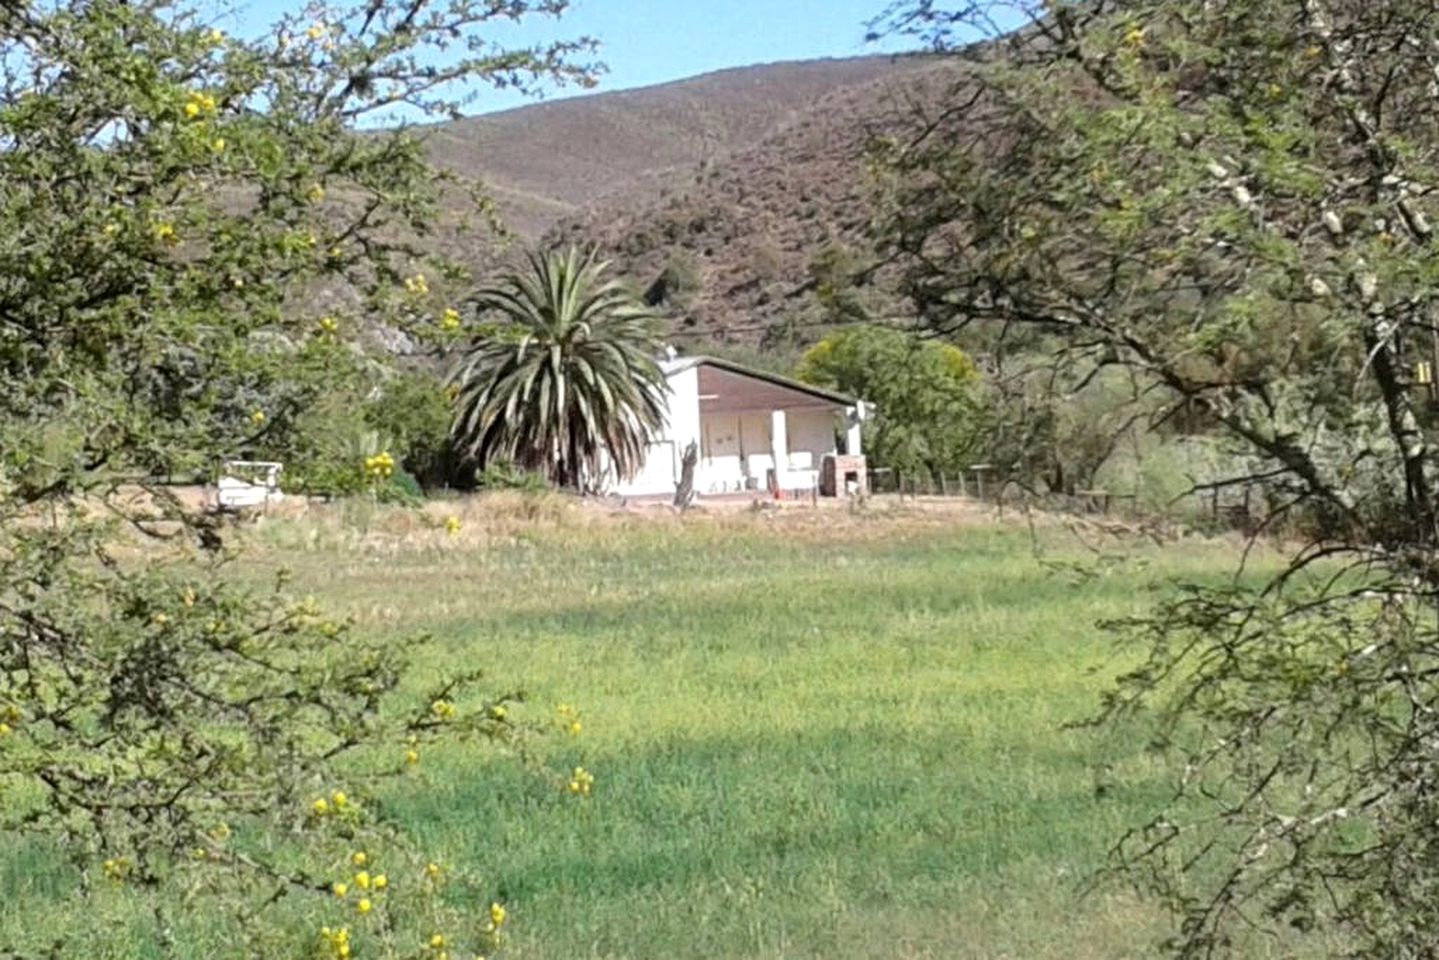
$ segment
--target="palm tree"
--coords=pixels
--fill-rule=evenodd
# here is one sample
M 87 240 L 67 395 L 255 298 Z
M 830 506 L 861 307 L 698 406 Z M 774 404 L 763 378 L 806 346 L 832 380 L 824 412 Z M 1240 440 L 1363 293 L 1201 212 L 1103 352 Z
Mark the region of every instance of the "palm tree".
M 503 276 L 499 282 L 478 292 L 473 300 L 480 311 L 498 315 L 497 331 L 473 340 L 450 377 L 457 390 L 454 435 L 462 451 L 482 462 L 507 458 L 528 469 L 542 471 L 559 486 L 583 488 L 593 484 L 607 466 L 621 478 L 631 478 L 642 465 L 647 445 L 664 420 L 667 383 L 654 357 L 659 348 L 657 320 L 628 289 L 605 276 L 607 265 L 572 248 L 563 253 L 529 254 L 527 267 Z

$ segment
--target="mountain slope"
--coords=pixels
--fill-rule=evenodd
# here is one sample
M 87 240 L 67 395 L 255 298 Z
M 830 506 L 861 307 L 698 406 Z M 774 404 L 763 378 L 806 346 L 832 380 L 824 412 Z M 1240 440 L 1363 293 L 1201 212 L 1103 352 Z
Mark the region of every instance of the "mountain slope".
M 915 100 L 934 101 L 953 76 L 953 65 L 913 57 L 904 70 L 833 89 L 755 143 L 709 163 L 692 166 L 684 178 L 672 177 L 647 196 L 618 192 L 561 221 L 545 238 L 546 243 L 595 244 L 632 278 L 649 289 L 652 300 L 670 311 L 679 340 L 734 342 L 769 346 L 813 340 L 819 325 L 834 318 L 835 309 L 822 310 L 815 294 L 831 295 L 865 262 L 872 187 L 864 158 L 871 138 L 905 129 Z M 884 301 L 877 291 L 858 290 L 852 294 L 876 308 Z
M 502 216 L 520 237 L 532 241 L 561 218 L 574 214 L 600 198 L 643 194 L 656 177 L 668 171 L 718 159 L 752 146 L 835 91 L 914 70 L 914 61 L 881 56 L 771 64 L 731 69 L 663 85 L 542 103 L 435 126 L 429 130 L 432 155 L 442 166 L 485 181 L 498 202 Z

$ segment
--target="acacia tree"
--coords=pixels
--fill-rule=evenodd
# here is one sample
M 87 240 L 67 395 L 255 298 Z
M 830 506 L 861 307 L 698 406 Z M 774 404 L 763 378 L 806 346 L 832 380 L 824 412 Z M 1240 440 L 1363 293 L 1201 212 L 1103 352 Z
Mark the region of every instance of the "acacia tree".
M 956 80 L 944 102 L 924 113 L 910 138 L 880 145 L 886 187 L 881 243 L 904 271 L 904 285 L 924 321 L 943 333 L 974 323 L 1036 326 L 1061 338 L 1064 364 L 1126 367 L 1165 417 L 1197 411 L 1248 468 L 1227 482 L 1259 485 L 1273 507 L 1259 527 L 1310 535 L 1284 572 L 1260 584 L 1188 589 L 1130 628 L 1147 642 L 1148 656 L 1108 697 L 1111 716 L 1153 706 L 1186 771 L 1174 804 L 1115 846 L 1116 864 L 1167 902 L 1181 920 L 1175 951 L 1189 957 L 1227 952 L 1243 930 L 1282 934 L 1284 949 L 1301 949 L 1306 935 L 1329 937 L 1327 950 L 1377 956 L 1438 956 L 1439 807 L 1435 755 L 1439 701 L 1439 567 L 1432 407 L 1425 376 L 1439 336 L 1439 259 L 1435 258 L 1439 28 L 1430 0 L 1097 0 L 1081 4 L 903 0 L 875 28 L 908 31 L 955 55 Z M 1026 22 L 992 46 L 962 45 Z
M 469 675 L 399 695 L 414 640 L 360 636 L 283 587 L 249 591 L 224 574 L 226 532 L 157 482 L 168 473 L 205 469 L 219 457 L 245 451 L 282 457 L 295 448 L 297 415 L 351 366 L 361 318 L 441 335 L 452 317 L 430 298 L 426 276 L 452 270 L 419 254 L 445 185 L 426 163 L 423 141 L 405 126 L 357 135 L 356 125 L 450 112 L 480 84 L 523 85 L 548 77 L 587 80 L 583 42 L 509 50 L 484 41 L 493 20 L 564 11 L 565 0 L 313 4 L 251 40 L 225 36 L 197 8 L 162 0 L 40 0 L 0 4 L 0 789 L 0 828 L 69 863 L 55 878 L 68 905 L 59 924 L 36 902 L 6 955 L 183 953 L 417 956 L 435 924 L 462 946 L 493 948 L 505 913 L 473 909 L 484 892 L 448 866 L 412 859 L 374 793 L 386 777 L 405 775 L 439 736 L 512 736 L 502 693 L 481 697 Z
M 667 384 L 655 358 L 660 345 L 657 319 L 621 281 L 605 276 L 607 265 L 572 248 L 564 252 L 528 255 L 526 268 L 511 272 L 475 295 L 477 311 L 494 316 L 496 322 L 474 339 L 451 375 L 458 392 L 454 433 L 462 449 L 482 463 L 502 458 L 544 473 L 557 485 L 578 488 L 594 483 L 607 468 L 623 479 L 640 469 L 648 443 L 663 422 Z

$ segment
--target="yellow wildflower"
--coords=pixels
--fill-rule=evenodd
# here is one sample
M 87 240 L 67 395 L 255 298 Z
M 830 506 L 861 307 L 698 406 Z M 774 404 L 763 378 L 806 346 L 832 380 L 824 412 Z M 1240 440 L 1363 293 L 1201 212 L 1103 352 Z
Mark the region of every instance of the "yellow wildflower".
M 208 44 L 212 46 L 217 46 L 224 42 L 225 38 L 225 34 L 218 29 L 211 28 L 206 35 L 205 39 Z
M 348 803 L 348 796 L 342 791 L 333 791 L 331 798 L 337 809 L 344 809 Z
M 263 424 L 267 421 L 267 416 L 263 410 L 257 409 L 250 414 L 251 422 L 258 426 Z
M 595 780 L 594 776 L 582 767 L 576 767 L 567 787 L 570 793 L 582 796 L 590 796 Z
M 395 464 L 393 457 L 387 451 L 383 451 L 370 457 L 365 458 L 363 465 L 366 474 L 372 478 L 381 479 L 390 477 L 393 473 Z
M 373 906 L 372 902 L 367 898 L 361 898 L 356 905 L 357 912 L 362 915 L 367 914 L 372 910 Z
M 320 40 L 325 34 L 327 29 L 324 23 L 316 21 L 306 32 L 306 36 L 312 40 Z
M 329 802 L 322 797 L 315 800 L 312 805 L 312 810 L 316 815 L 323 816 L 329 812 Z
M 354 866 L 361 867 L 367 863 L 368 859 L 367 854 L 362 851 L 358 851 L 352 854 L 351 861 Z
M 323 200 L 326 194 L 325 188 L 320 184 L 317 183 L 313 185 L 308 193 L 308 199 L 312 202 L 317 203 Z
M 361 870 L 354 875 L 354 883 L 356 887 L 362 890 L 366 890 L 370 889 L 371 883 L 371 878 L 369 872 Z
M 489 716 L 493 719 L 499 721 L 505 720 L 507 716 L 507 708 L 501 704 L 496 704 L 488 708 Z
M 211 149 L 216 153 L 224 152 L 227 146 L 225 138 L 215 138 L 211 143 Z
M 7 736 L 11 734 L 13 730 L 9 723 L 4 722 L 0 722 L 0 736 Z
M 436 862 L 429 862 L 425 868 L 425 872 L 428 877 L 433 880 L 439 878 L 441 874 L 441 868 Z
M 407 291 L 412 294 L 419 295 L 428 295 L 429 289 L 426 277 L 421 272 L 405 279 L 405 286 Z
M 498 903 L 492 903 L 489 909 L 491 921 L 495 927 L 501 926 L 505 921 L 507 914 L 505 907 Z
M 452 515 L 446 518 L 444 522 L 444 528 L 447 534 L 451 536 L 455 536 L 460 532 L 462 525 L 460 518 Z
M 420 758 L 418 752 L 413 749 L 406 750 L 405 757 L 404 757 L 406 764 L 412 765 L 417 764 Z
M 161 243 L 173 246 L 179 242 L 179 236 L 174 224 L 167 222 L 156 223 L 152 228 L 152 234 L 155 240 Z
M 432 935 L 429 941 L 429 948 L 437 950 L 444 948 L 446 942 L 444 936 L 438 932 Z
M 1124 37 L 1125 44 L 1132 48 L 1138 48 L 1143 46 L 1145 39 L 1144 31 L 1139 27 L 1135 26 L 1130 28 L 1126 33 Z
M 113 222 L 107 222 L 102 228 L 102 233 L 108 237 L 114 237 L 119 231 L 119 225 Z
M 569 725 L 568 730 L 571 735 L 577 736 L 581 733 L 583 728 L 581 722 L 578 720 L 574 720 Z
M 433 702 L 431 708 L 432 712 L 437 718 L 444 719 L 448 719 L 454 716 L 455 712 L 455 706 L 449 701 L 444 699 L 440 699 Z
M 333 883 L 332 890 L 336 897 L 343 898 L 347 896 L 349 889 L 348 883 L 340 882 Z
M 184 115 L 191 120 L 214 114 L 217 108 L 217 102 L 211 94 L 196 91 L 192 91 L 183 108 Z
M 386 888 L 388 884 L 388 880 L 386 875 L 382 873 L 375 876 L 373 880 L 373 886 L 375 890 L 382 890 Z
M 337 318 L 328 315 L 321 318 L 319 322 L 319 326 L 323 334 L 332 335 L 338 331 L 339 325 Z
M 447 307 L 443 312 L 441 317 L 440 326 L 447 331 L 453 331 L 458 329 L 461 324 L 461 317 L 458 311 L 452 307 Z

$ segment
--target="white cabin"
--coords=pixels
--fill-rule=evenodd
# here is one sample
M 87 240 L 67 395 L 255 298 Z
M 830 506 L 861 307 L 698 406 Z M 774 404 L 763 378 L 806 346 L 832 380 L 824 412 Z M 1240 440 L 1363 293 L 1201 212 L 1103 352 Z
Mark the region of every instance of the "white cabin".
M 751 492 L 808 493 L 822 488 L 831 494 L 864 488 L 864 468 L 861 444 L 861 425 L 867 413 L 863 400 L 711 356 L 671 357 L 660 362 L 670 388 L 665 424 L 649 445 L 642 469 L 629 481 L 607 475 L 601 485 L 604 492 L 626 497 L 672 496 L 680 480 L 682 455 L 691 442 L 697 443 L 698 455 L 693 488 L 698 496 Z M 823 484 L 826 458 L 831 458 L 828 484 Z

